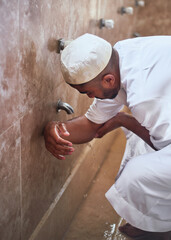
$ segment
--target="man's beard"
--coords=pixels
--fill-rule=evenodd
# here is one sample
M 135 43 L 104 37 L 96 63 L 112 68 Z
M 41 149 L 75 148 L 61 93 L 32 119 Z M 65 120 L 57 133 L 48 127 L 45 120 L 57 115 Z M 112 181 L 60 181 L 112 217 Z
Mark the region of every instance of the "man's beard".
M 103 94 L 105 99 L 112 99 L 116 97 L 118 93 L 118 90 L 116 89 L 110 89 L 106 90 L 108 89 L 103 89 Z

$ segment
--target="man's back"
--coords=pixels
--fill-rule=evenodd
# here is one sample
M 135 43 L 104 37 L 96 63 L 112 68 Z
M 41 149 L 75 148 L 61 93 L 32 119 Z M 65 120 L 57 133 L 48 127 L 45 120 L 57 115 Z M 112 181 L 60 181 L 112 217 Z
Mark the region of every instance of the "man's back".
M 154 146 L 159 149 L 171 143 L 171 114 L 169 114 L 171 111 L 171 36 L 156 36 L 154 37 L 149 37 L 125 40 L 116 44 L 115 47 L 119 54 L 120 60 L 121 83 L 123 88 L 127 94 L 127 104 L 133 114 L 139 122 L 149 130 Z

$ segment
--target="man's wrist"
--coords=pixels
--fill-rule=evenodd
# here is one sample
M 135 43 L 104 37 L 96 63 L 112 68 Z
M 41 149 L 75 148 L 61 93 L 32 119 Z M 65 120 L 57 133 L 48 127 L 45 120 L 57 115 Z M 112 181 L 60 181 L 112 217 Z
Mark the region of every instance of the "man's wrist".
M 119 127 L 125 127 L 125 123 L 128 117 L 127 115 L 129 115 L 127 113 L 123 112 L 119 112 L 117 115 L 118 128 Z

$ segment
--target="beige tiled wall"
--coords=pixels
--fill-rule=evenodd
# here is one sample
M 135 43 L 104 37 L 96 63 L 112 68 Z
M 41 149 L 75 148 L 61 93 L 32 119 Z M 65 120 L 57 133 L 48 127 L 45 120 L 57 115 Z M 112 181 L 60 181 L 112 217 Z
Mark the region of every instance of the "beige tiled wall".
M 87 148 L 87 144 L 76 147 L 76 152 L 64 161 L 57 160 L 45 150 L 42 132 L 45 125 L 49 120 L 66 120 L 70 118 L 65 112 L 56 113 L 55 106 L 59 98 L 68 103 L 74 108 L 75 112 L 72 117 L 83 114 L 92 101 L 85 96 L 81 96 L 74 90 L 69 88 L 64 82 L 61 75 L 59 63 L 59 54 L 55 53 L 54 48 L 55 40 L 60 38 L 73 39 L 86 32 L 95 34 L 104 38 L 113 44 L 119 40 L 132 37 L 133 32 L 137 31 L 142 35 L 171 34 L 170 12 L 171 8 L 170 0 L 152 0 L 146 0 L 146 7 L 142 9 L 136 7 L 133 16 L 121 15 L 117 13 L 118 8 L 125 5 L 134 6 L 134 0 L 15 0 L 0 0 L 0 107 L 0 146 L 1 150 L 0 157 L 0 240 L 27 240 L 34 232 L 37 226 L 41 226 L 40 221 L 58 195 L 80 160 L 79 160 Z M 89 177 L 89 181 L 83 180 L 86 188 L 93 177 L 104 157 L 112 137 L 106 137 L 103 141 L 99 140 L 94 143 L 94 148 L 89 148 L 87 155 L 95 164 L 92 172 L 89 176 L 85 171 L 84 175 Z M 98 29 L 99 18 L 112 19 L 116 22 L 114 29 Z M 52 227 L 55 236 L 58 226 Z M 68 209 L 72 209 L 72 203 L 68 204 Z M 84 193 L 80 189 L 80 195 L 77 199 Z M 86 164 L 88 170 L 90 168 L 89 163 Z M 104 149 L 98 153 L 97 149 Z
M 141 33 L 142 36 L 159 35 L 171 35 L 171 22 L 170 18 L 171 6 L 171 1 L 167 0 L 164 1 L 160 0 L 146 0 L 146 8 L 139 8 L 137 9 L 137 13 L 138 19 L 137 17 L 136 31 Z

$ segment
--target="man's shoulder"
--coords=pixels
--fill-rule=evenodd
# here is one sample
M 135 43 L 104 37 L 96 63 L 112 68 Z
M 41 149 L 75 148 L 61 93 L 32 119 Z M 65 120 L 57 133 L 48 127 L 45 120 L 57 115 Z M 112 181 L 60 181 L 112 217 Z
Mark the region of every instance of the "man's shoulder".
M 114 48 L 118 53 L 120 57 L 126 56 L 130 56 L 130 54 L 137 54 L 141 55 L 141 53 L 148 52 L 148 53 L 153 49 L 155 52 L 159 50 L 163 51 L 162 49 L 167 47 L 167 48 L 171 49 L 171 36 L 167 35 L 169 36 L 160 35 L 162 36 L 151 36 L 132 38 L 126 39 L 116 42 L 116 45 L 115 43 Z
M 154 42 L 158 42 L 167 41 L 171 43 L 171 35 L 159 35 L 157 36 L 147 36 L 141 37 L 131 38 L 125 39 L 118 41 L 114 44 L 114 48 L 119 46 L 123 46 L 135 44 L 147 43 Z

